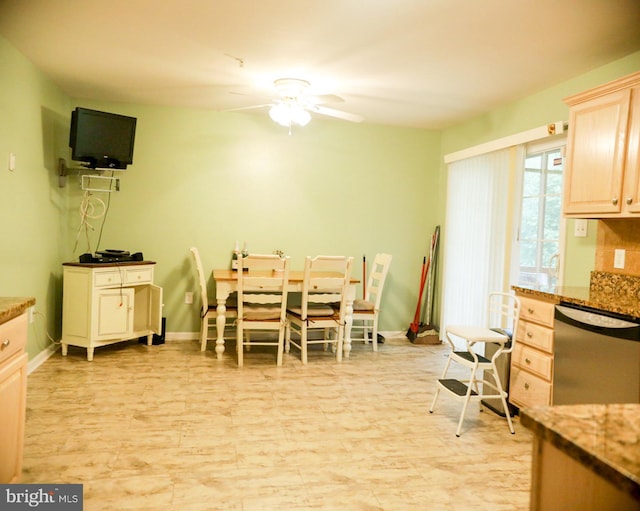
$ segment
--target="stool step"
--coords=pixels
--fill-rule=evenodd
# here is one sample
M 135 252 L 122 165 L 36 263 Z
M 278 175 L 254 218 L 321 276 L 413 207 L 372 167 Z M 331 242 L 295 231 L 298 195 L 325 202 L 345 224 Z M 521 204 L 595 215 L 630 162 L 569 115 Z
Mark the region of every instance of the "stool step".
M 467 385 L 460 381 L 455 379 L 439 379 L 438 381 L 444 388 L 457 395 L 462 397 L 466 395 L 468 387 Z M 473 389 L 470 394 L 473 396 L 479 395 Z

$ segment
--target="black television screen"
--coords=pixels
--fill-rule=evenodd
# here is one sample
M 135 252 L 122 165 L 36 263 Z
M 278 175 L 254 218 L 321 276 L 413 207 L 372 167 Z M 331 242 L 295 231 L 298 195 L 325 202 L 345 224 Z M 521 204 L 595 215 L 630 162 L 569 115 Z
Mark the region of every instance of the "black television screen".
M 126 169 L 128 164 L 133 162 L 134 143 L 137 118 L 79 107 L 72 112 L 69 145 L 72 150 L 72 160 L 85 162 L 87 168 Z

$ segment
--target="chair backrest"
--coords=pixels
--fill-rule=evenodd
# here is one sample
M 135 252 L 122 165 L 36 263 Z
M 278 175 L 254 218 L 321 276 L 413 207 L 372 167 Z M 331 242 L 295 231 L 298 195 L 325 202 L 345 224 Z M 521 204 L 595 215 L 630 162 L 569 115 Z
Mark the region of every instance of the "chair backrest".
M 252 253 L 243 257 L 243 269 L 250 272 L 256 271 L 283 270 L 283 262 L 284 258 L 274 254 L 256 254 Z
M 487 311 L 487 327 L 499 332 L 504 333 L 510 337 L 511 341 L 504 351 L 505 352 L 511 351 L 515 345 L 515 341 L 518 325 L 520 313 L 520 300 L 514 294 L 501 292 L 491 292 L 489 295 Z
M 282 257 L 275 255 L 248 254 L 250 255 L 238 258 L 237 294 L 238 300 L 238 318 L 247 319 L 245 307 L 249 305 L 267 306 L 280 305 L 280 312 L 279 317 L 283 322 L 286 317 L 290 257 Z M 264 319 L 273 319 L 271 314 L 266 314 Z M 254 268 L 250 271 L 243 271 L 245 268 Z M 260 319 L 259 315 L 254 315 L 254 319 Z
M 388 273 L 392 258 L 390 254 L 380 253 L 375 256 L 371 270 L 369 274 L 365 296 L 365 300 L 374 304 L 374 309 L 379 310 L 384 285 Z
M 339 256 L 319 256 L 313 257 L 307 256 L 305 260 L 304 277 L 302 291 L 302 320 L 307 318 L 309 306 L 318 305 L 340 304 L 339 310 L 341 318 L 344 317 L 347 290 L 350 282 L 353 257 Z
M 207 312 L 209 304 L 208 299 L 207 293 L 206 280 L 199 252 L 196 247 L 191 247 L 190 250 L 193 256 L 193 257 L 197 272 L 200 289 L 201 299 L 201 317 L 203 317 Z

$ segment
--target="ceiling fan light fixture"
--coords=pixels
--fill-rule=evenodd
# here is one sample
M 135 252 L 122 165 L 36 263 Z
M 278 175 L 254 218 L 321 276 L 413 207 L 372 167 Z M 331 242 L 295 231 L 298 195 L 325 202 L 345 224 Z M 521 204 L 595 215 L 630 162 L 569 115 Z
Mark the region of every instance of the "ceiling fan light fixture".
M 294 124 L 301 126 L 305 126 L 311 119 L 311 115 L 306 109 L 295 103 L 279 103 L 271 107 L 269 114 L 271 119 L 282 126 L 289 127 Z

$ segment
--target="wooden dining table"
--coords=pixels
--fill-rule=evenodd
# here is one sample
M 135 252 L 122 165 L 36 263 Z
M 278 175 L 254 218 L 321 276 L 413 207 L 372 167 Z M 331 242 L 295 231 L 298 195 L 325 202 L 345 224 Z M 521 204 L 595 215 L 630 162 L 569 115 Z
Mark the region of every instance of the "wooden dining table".
M 216 326 L 217 334 L 215 350 L 217 355 L 218 360 L 221 360 L 225 350 L 224 330 L 226 323 L 226 303 L 228 298 L 237 288 L 237 271 L 229 269 L 213 269 L 213 277 L 216 287 L 216 299 L 217 307 Z M 351 277 L 347 292 L 346 301 L 346 310 L 343 349 L 343 357 L 348 359 L 351 349 L 351 329 L 353 321 L 353 304 L 356 294 L 356 287 L 361 281 L 355 277 Z M 288 288 L 288 292 L 301 292 L 304 278 L 304 271 L 300 270 L 289 270 Z M 339 274 L 332 274 L 328 272 L 326 276 L 334 276 Z

